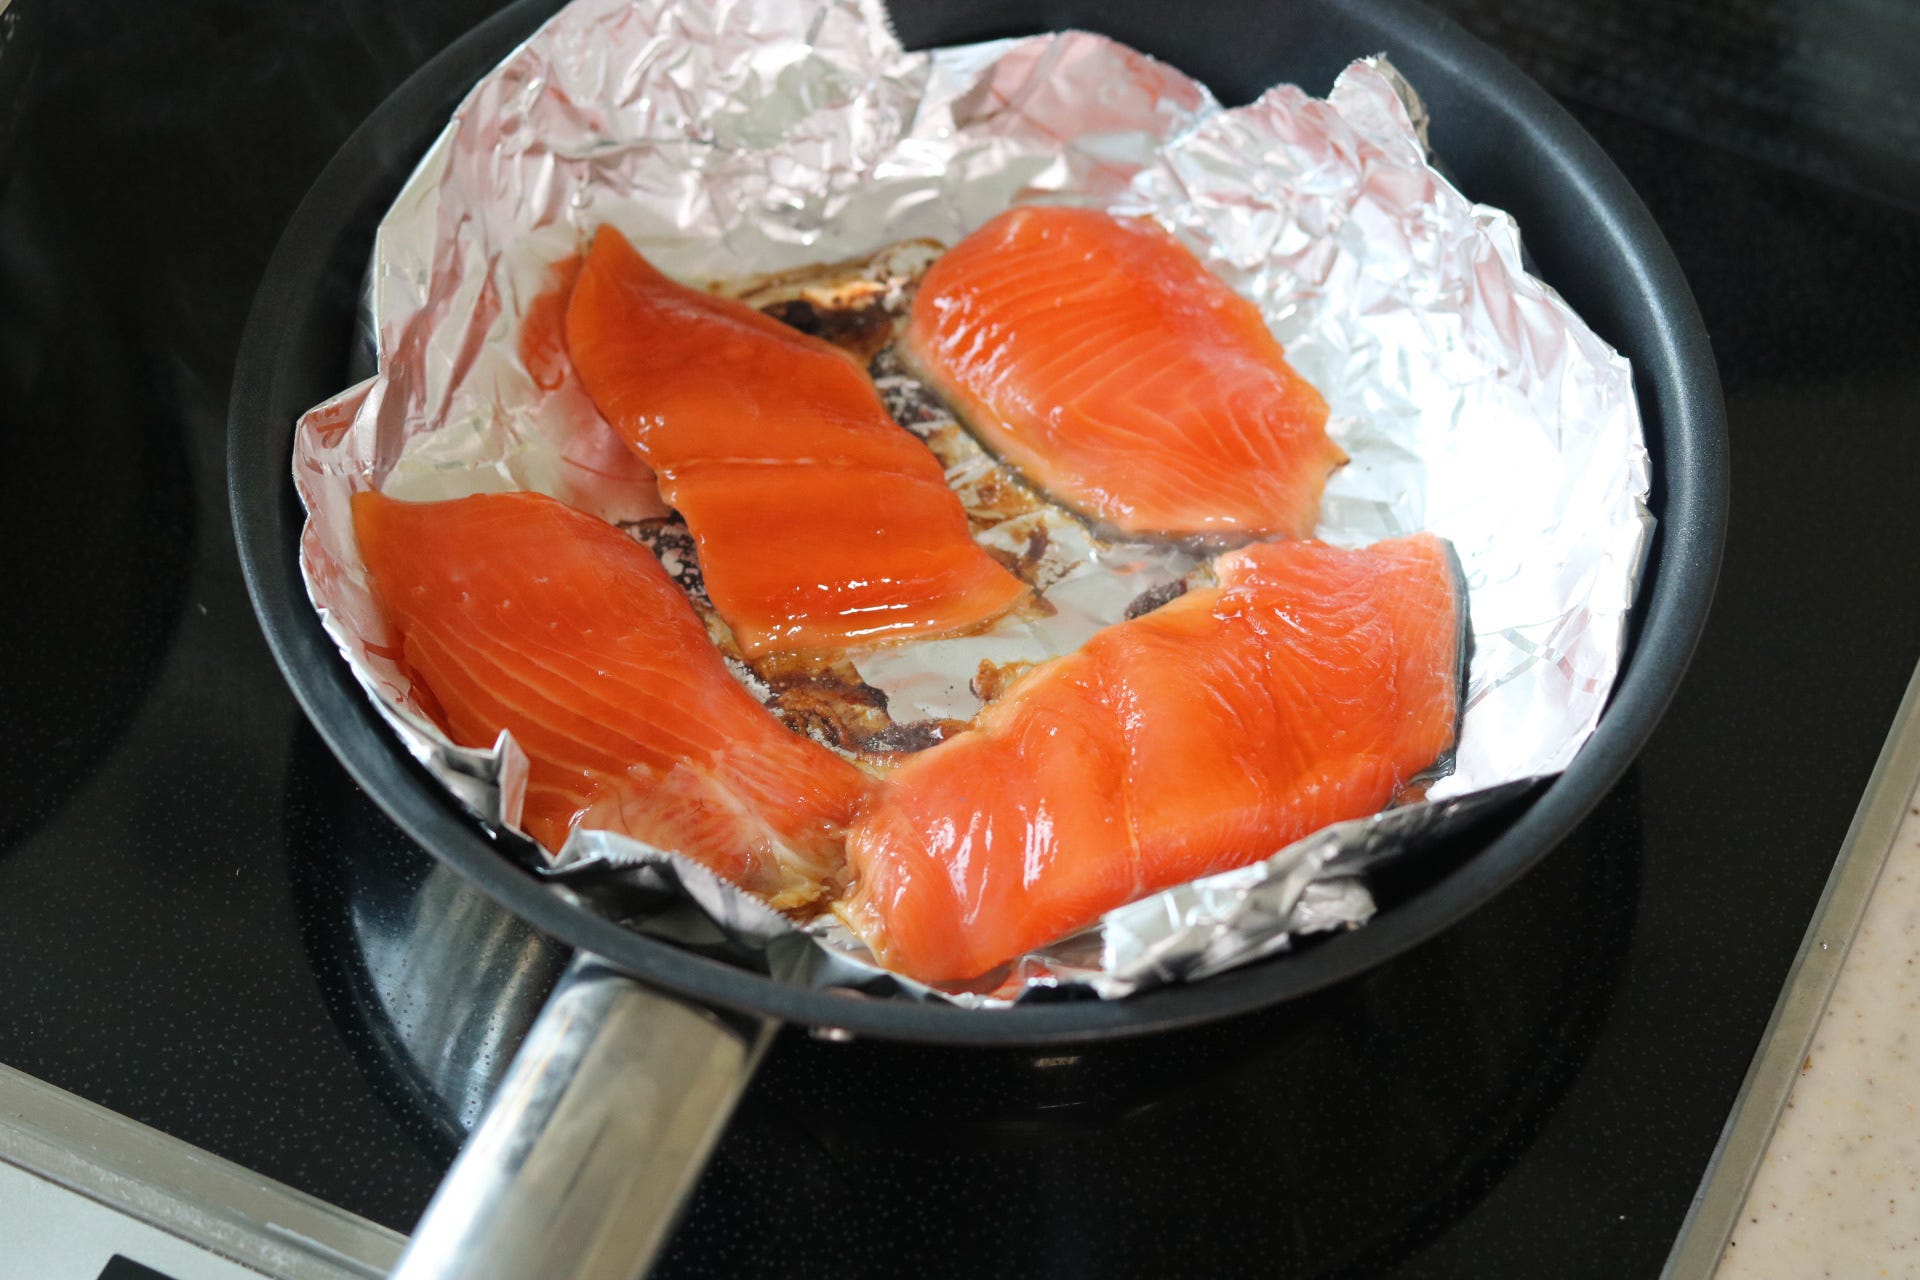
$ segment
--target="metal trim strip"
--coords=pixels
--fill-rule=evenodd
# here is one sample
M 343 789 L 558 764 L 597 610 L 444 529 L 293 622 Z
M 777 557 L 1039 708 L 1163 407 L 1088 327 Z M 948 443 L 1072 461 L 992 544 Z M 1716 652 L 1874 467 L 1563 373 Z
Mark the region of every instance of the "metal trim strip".
M 1662 1280 L 1708 1280 L 1717 1268 L 1817 1030 L 1920 779 L 1920 669 L 1916 667 L 1755 1056 L 1662 1273 Z
M 378 1280 L 388 1275 L 407 1239 L 386 1228 L 4 1065 L 0 1065 L 0 1160 L 236 1263 L 280 1280 Z

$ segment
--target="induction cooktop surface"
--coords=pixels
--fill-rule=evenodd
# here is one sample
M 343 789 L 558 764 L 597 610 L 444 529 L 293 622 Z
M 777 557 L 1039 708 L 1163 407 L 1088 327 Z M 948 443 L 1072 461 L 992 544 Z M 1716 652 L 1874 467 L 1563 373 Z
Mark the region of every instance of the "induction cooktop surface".
M 780 1035 L 657 1269 L 661 1276 L 971 1274 L 1619 1277 L 1657 1273 L 1711 1154 L 1920 649 L 1920 362 L 1920 148 L 1887 68 L 1914 48 L 1914 23 L 1869 4 L 1548 5 L 1457 0 L 1443 6 L 1557 93 L 1643 194 L 1693 284 L 1722 368 L 1731 428 L 1733 510 L 1724 568 L 1707 632 L 1673 707 L 1624 781 L 1540 868 L 1465 922 L 1397 961 L 1315 998 L 1202 1030 L 1066 1053 L 933 1049 Z M 454 879 L 392 827 L 331 760 L 281 682 L 245 600 L 224 498 L 226 393 L 253 286 L 300 195 L 353 127 L 411 71 L 491 11 L 485 3 L 116 4 L 89 23 L 42 0 L 0 5 L 0 494 L 0 709 L 0 1062 L 402 1233 L 417 1218 L 565 955 Z

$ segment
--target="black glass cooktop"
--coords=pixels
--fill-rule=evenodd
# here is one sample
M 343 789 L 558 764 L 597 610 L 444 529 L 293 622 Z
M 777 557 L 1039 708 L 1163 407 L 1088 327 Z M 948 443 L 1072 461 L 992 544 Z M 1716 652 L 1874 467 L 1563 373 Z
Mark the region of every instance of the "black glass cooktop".
M 1520 885 L 1449 933 L 1377 972 L 1301 1004 L 1196 1032 L 1051 1057 L 779 1039 L 658 1269 L 665 1276 L 958 1274 L 1626 1277 L 1657 1272 L 1709 1157 L 1920 647 L 1920 149 L 1898 75 L 1916 34 L 1899 5 L 1778 3 L 1564 5 L 1454 0 L 1449 8 L 1559 93 L 1646 198 L 1694 285 L 1722 366 L 1732 431 L 1733 516 L 1718 600 L 1688 681 L 1638 764 L 1579 832 Z M 335 766 L 286 693 L 248 612 L 224 504 L 224 410 L 234 354 L 255 282 L 298 197 L 349 131 L 414 68 L 486 14 L 486 3 L 107 4 L 0 3 L 0 934 L 0 1060 L 402 1231 L 418 1215 L 559 956 L 463 889 L 391 828 Z

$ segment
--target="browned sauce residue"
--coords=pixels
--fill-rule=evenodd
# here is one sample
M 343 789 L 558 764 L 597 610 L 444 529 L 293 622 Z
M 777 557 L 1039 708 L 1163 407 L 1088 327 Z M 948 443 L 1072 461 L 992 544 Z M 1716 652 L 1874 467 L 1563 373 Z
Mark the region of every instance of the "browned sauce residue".
M 1000 698 L 1011 685 L 1033 668 L 1035 664 L 1021 661 L 1001 663 L 982 660 L 970 685 L 973 692 L 983 703 L 990 703 Z
M 1124 615 L 1127 620 L 1135 619 L 1160 607 L 1185 594 L 1188 588 L 1186 582 L 1177 580 L 1143 592 L 1129 603 Z

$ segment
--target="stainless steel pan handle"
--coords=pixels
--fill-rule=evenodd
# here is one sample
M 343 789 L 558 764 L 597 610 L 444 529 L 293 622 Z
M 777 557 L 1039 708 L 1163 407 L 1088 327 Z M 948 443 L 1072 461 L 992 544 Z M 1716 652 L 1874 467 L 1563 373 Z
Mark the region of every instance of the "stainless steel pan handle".
M 394 1274 L 395 1280 L 556 1280 L 634 1280 L 661 1247 L 777 1025 L 771 1021 L 729 1018 L 657 993 L 590 957 L 576 957 L 538 1017 L 487 1110 L 428 1207 Z

